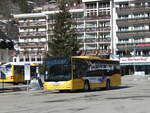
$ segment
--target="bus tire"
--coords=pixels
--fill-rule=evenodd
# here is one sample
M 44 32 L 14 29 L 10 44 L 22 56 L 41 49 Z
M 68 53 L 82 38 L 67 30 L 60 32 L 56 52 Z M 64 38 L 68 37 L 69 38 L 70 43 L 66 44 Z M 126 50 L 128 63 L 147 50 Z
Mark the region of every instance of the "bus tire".
M 23 81 L 25 82 L 22 82 L 22 84 L 27 85 L 27 81 Z
M 16 85 L 20 84 L 17 82 L 12 83 L 15 85 Z
M 90 87 L 89 81 L 87 79 L 84 83 L 84 91 L 90 91 L 91 88 Z
M 111 88 L 111 81 L 108 79 L 106 82 L 106 90 L 110 90 Z

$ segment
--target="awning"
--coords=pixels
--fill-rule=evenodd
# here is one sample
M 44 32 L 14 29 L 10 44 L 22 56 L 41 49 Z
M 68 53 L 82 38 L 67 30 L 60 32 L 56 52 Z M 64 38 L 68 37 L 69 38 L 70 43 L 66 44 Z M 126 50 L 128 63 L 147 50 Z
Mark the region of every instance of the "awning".
M 127 66 L 132 65 L 130 66 L 137 65 L 150 65 L 150 62 L 139 62 L 141 63 L 137 62 L 133 62 L 135 63 L 120 63 L 121 66 Z

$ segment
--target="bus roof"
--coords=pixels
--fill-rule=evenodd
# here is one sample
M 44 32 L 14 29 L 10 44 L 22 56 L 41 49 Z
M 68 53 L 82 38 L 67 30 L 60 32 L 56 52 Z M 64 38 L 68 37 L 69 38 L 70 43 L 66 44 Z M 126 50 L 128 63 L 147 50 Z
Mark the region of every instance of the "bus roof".
M 91 59 L 95 60 L 99 60 L 112 61 L 119 61 L 117 60 L 107 59 L 95 56 L 72 56 L 72 58 L 87 59 L 89 59 L 93 60 Z

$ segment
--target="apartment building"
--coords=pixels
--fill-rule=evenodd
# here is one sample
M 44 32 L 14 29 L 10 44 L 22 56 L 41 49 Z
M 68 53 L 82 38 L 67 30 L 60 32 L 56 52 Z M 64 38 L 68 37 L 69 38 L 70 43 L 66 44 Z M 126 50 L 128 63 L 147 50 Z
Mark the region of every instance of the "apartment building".
M 112 2 L 111 0 L 82 0 L 82 2 L 77 4 L 75 3 L 71 8 L 70 6 L 70 11 L 72 14 L 73 18 L 77 23 L 78 39 L 79 39 L 82 46 L 80 49 L 81 53 L 81 55 L 105 56 L 111 55 L 113 51 L 111 50 L 115 50 L 112 43 L 114 39 L 113 38 L 111 26 L 112 22 L 111 16 L 112 14 L 111 10 Z M 42 60 L 43 56 L 45 55 L 48 50 L 48 43 L 47 43 L 51 38 L 53 34 L 51 25 L 52 26 L 53 22 L 52 18 L 53 14 L 58 12 L 58 9 L 54 6 L 52 7 L 44 7 L 44 10 L 40 10 L 40 13 L 21 14 L 15 15 L 14 16 L 18 21 L 19 22 L 19 26 L 18 26 L 20 34 L 19 37 L 19 48 L 18 48 L 20 52 L 19 57 L 14 58 L 15 61 L 26 61 L 26 62 L 31 60 L 38 61 Z
M 80 16 L 77 20 L 77 27 L 79 34 L 78 33 L 78 38 L 81 42 L 82 46 L 82 55 L 90 55 L 103 56 L 107 56 L 111 54 L 112 50 L 111 44 L 112 40 L 111 33 L 111 1 L 109 0 L 82 0 L 83 6 L 83 14 L 82 19 Z
M 120 60 L 121 64 L 123 68 L 123 73 L 126 74 L 131 74 L 134 72 L 140 71 L 144 71 L 147 75 L 148 74 L 150 73 L 150 1 L 148 0 L 116 0 L 115 5 L 116 9 L 117 21 L 116 19 L 117 29 L 117 33 L 116 31 L 118 41 L 117 44 L 117 54 L 121 57 Z
M 81 2 L 75 3 L 70 7 L 70 11 L 72 14 L 73 19 L 77 22 L 78 40 L 80 40 L 81 47 L 80 50 L 82 55 L 102 56 L 103 57 L 113 55 L 119 55 L 123 74 L 132 74 L 135 72 L 145 72 L 145 74 L 150 74 L 150 14 L 150 0 L 82 0 Z M 20 53 L 18 58 L 18 55 L 15 59 L 14 57 L 14 61 L 22 61 L 26 62 L 33 61 L 36 63 L 41 61 L 46 54 L 48 50 L 48 42 L 53 35 L 52 30 L 53 18 L 53 14 L 58 12 L 57 6 L 56 8 L 56 3 L 52 4 L 47 4 L 41 8 L 36 8 L 34 13 L 27 14 L 23 14 L 13 15 L 18 20 L 19 24 L 18 28 L 20 33 L 19 38 L 19 44 L 18 49 Z
M 47 26 L 46 15 L 45 15 L 42 13 L 32 13 L 30 14 L 24 14 L 14 15 L 14 18 L 18 20 L 19 24 L 18 26 L 19 30 L 19 34 L 18 47 L 19 55 L 18 53 L 17 57 L 14 57 L 14 61 L 21 62 L 31 62 L 31 61 L 35 63 L 41 63 L 43 57 L 46 53 L 47 49 Z

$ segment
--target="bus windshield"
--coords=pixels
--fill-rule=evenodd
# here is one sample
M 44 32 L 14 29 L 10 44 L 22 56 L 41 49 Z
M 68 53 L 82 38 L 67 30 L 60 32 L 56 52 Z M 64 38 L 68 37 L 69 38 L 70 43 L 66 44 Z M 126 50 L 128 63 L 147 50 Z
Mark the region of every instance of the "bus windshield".
M 46 62 L 48 74 L 45 76 L 45 81 L 63 81 L 70 80 L 71 78 L 71 66 L 70 59 L 66 58 L 53 58 L 49 59 L 47 63 Z

